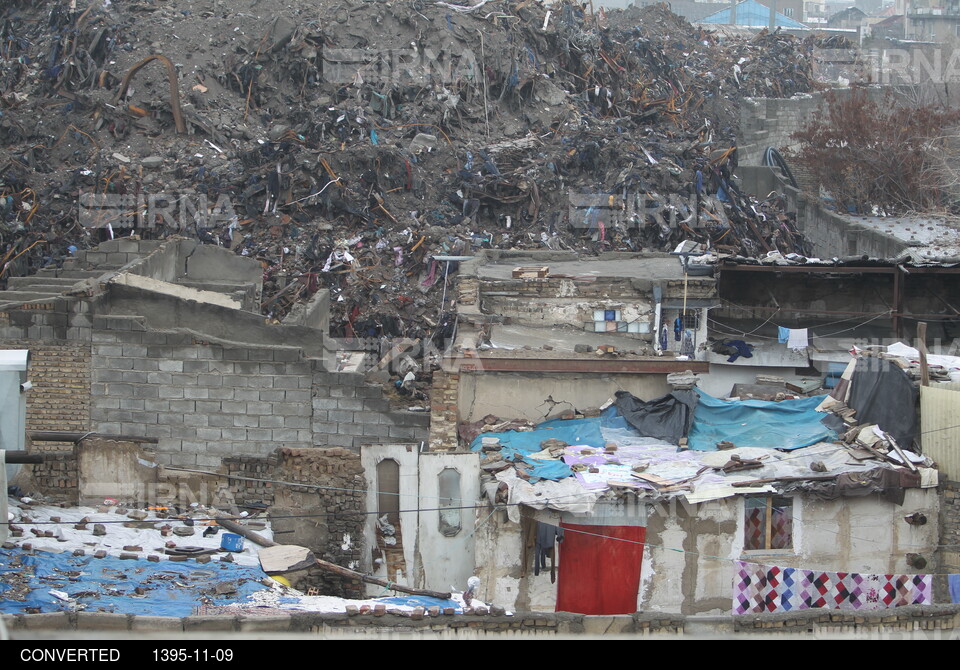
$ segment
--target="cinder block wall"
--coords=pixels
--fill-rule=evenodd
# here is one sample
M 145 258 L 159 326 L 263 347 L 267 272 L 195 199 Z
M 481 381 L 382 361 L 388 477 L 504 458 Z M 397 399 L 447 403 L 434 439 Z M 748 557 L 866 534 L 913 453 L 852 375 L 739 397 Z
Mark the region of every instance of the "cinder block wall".
M 402 411 L 392 412 L 380 386 L 367 385 L 361 373 L 327 373 L 320 360 L 303 358 L 300 350 L 290 347 L 230 347 L 199 340 L 186 334 L 145 331 L 135 318 L 95 317 L 92 348 L 91 428 L 99 432 L 159 438 L 156 458 L 165 465 L 217 467 L 224 456 L 266 454 L 278 447 L 347 447 L 358 451 L 361 444 L 428 440 L 429 416 Z

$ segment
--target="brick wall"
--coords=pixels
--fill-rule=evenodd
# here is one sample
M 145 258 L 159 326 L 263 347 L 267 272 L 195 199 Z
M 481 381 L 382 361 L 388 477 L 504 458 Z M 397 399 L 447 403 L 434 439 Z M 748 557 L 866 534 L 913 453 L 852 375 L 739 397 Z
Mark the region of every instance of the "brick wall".
M 237 503 L 263 503 L 270 506 L 271 515 L 276 517 L 272 524 L 278 542 L 309 547 L 321 559 L 343 566 L 358 568 L 362 558 L 365 515 L 366 484 L 359 455 L 347 449 L 303 449 L 281 448 L 268 457 L 236 457 L 224 459 L 228 475 L 247 478 L 230 480 L 230 491 Z M 352 580 L 318 569 L 310 569 L 304 579 L 306 585 L 319 587 L 324 595 L 358 598 L 363 597 L 363 584 L 358 580 Z
M 47 455 L 43 463 L 23 466 L 32 470 L 32 487 L 29 493 L 39 493 L 61 502 L 77 504 L 79 499 L 79 484 L 78 461 L 75 451 Z
M 431 451 L 453 451 L 458 449 L 458 439 L 457 428 L 459 421 L 458 398 L 460 377 L 459 373 L 439 370 L 434 373 L 431 394 L 431 407 L 429 445 Z
M 0 348 L 17 350 L 28 349 L 31 357 L 27 375 L 34 387 L 27 392 L 26 431 L 87 431 L 90 427 L 90 404 L 91 356 L 89 344 L 85 342 L 6 340 L 0 342 Z M 63 443 L 37 442 L 28 446 L 30 450 L 58 451 L 70 446 Z

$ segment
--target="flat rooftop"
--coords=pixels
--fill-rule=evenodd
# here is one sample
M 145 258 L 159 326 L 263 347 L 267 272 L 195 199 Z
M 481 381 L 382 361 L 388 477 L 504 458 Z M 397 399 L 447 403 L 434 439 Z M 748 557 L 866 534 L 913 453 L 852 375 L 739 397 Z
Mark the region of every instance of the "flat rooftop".
M 519 266 L 547 266 L 549 270 L 549 277 L 565 277 L 585 280 L 602 278 L 683 279 L 682 268 L 678 257 L 669 256 L 615 259 L 594 259 L 570 261 L 549 261 L 525 257 L 510 257 L 480 265 L 477 269 L 478 276 L 487 279 L 512 279 L 512 270 Z

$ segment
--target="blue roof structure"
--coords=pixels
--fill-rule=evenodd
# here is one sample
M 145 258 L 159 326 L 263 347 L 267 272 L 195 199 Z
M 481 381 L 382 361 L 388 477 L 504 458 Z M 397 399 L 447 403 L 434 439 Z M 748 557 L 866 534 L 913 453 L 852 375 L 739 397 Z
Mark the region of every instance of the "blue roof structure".
M 736 4 L 735 25 L 742 27 L 753 27 L 762 28 L 770 26 L 770 8 L 761 4 L 755 0 L 745 0 Z M 726 8 L 700 19 L 698 23 L 707 23 L 731 25 L 731 8 Z M 775 25 L 778 27 L 798 29 L 810 29 L 806 25 L 777 12 L 775 16 Z

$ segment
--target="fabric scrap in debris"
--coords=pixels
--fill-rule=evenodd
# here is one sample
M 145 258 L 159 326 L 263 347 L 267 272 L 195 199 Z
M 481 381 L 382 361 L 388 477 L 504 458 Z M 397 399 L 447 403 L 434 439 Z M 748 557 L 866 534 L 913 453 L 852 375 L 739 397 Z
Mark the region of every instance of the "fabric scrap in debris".
M 932 604 L 932 575 L 880 575 L 828 572 L 795 568 L 787 568 L 736 561 L 734 567 L 733 615 L 755 613 L 782 613 L 797 610 L 815 609 L 878 610 L 903 606 Z

